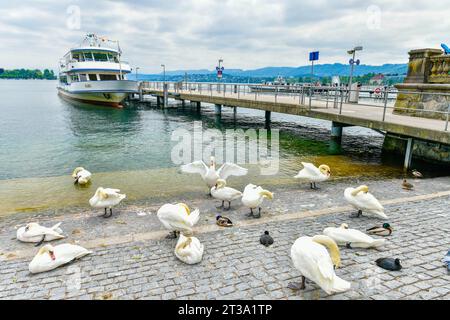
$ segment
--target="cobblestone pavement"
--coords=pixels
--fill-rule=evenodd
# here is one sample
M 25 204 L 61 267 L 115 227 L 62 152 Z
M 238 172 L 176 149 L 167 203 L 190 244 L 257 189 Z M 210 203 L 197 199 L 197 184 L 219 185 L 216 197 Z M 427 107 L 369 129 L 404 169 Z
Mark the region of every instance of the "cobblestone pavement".
M 245 215 L 247 210 L 238 204 L 225 214 L 234 220 L 236 227 L 229 229 L 220 229 L 213 224 L 214 217 L 219 211 L 213 207 L 219 203 L 205 197 L 193 200 L 177 199 L 201 210 L 201 220 L 195 234 L 205 246 L 203 261 L 195 266 L 184 265 L 172 254 L 177 240 L 166 240 L 155 213 L 160 204 L 123 206 L 113 218 L 107 220 L 97 217 L 100 213 L 84 210 L 3 217 L 0 221 L 0 299 L 450 299 L 450 277 L 441 261 L 450 246 L 450 192 L 450 178 L 437 178 L 411 182 L 417 186 L 413 192 L 402 191 L 399 180 L 365 181 L 380 200 L 384 200 L 389 221 L 395 230 L 383 250 L 341 249 L 342 267 L 336 271 L 339 276 L 353 284 L 349 292 L 329 296 L 310 281 L 305 291 L 295 292 L 287 288 L 289 282 L 298 280 L 299 272 L 294 268 L 290 259 L 290 247 L 298 236 L 320 234 L 325 227 L 348 223 L 350 227 L 362 230 L 382 222 L 376 218 L 364 217 L 357 219 L 349 217 L 354 210 L 346 206 L 341 193 L 346 186 L 363 182 L 335 181 L 321 185 L 322 191 L 311 191 L 301 185 L 275 188 L 276 201 L 266 203 L 261 220 L 249 220 Z M 69 238 L 55 243 L 74 242 L 92 249 L 94 253 L 74 263 L 47 273 L 32 275 L 28 272 L 28 263 L 37 250 L 32 245 L 20 243 L 13 239 L 17 226 L 37 220 L 45 226 L 63 220 L 62 228 Z M 377 267 L 374 262 L 379 257 L 399 257 L 404 268 L 398 272 L 389 272 Z M 268 229 L 276 241 L 269 249 L 259 244 L 259 236 Z

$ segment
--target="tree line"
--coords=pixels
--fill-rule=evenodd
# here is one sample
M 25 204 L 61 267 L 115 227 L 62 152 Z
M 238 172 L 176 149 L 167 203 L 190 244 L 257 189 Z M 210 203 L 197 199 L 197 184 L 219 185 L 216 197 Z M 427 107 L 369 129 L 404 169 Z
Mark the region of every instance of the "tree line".
M 42 71 L 38 69 L 20 69 L 6 70 L 2 68 L 0 68 L 0 79 L 39 79 L 54 80 L 58 78 L 55 75 L 53 70 L 45 69 Z

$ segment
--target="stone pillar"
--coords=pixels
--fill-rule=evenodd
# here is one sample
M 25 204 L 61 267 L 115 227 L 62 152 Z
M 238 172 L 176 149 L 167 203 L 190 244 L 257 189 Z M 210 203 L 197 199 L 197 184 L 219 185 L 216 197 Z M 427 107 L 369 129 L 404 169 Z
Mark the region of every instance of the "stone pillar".
M 166 83 L 164 83 L 163 90 L 163 107 L 166 108 L 168 107 L 168 84 Z
M 268 128 L 270 127 L 271 121 L 271 111 L 265 111 L 265 127 Z
M 339 144 L 341 144 L 342 140 L 343 127 L 341 124 L 334 122 L 332 122 L 331 132 L 331 136 L 332 140 L 333 140 Z
M 161 105 L 161 97 L 158 96 L 156 97 L 157 101 L 157 107 L 159 108 Z
M 200 112 L 201 110 L 201 102 L 199 101 L 197 102 L 195 102 L 197 111 Z
M 215 114 L 217 115 L 221 115 L 222 109 L 222 105 L 216 104 L 215 107 Z
M 424 49 L 411 50 L 409 53 L 409 59 L 407 75 L 403 83 L 428 83 L 428 77 L 431 73 L 432 64 L 430 60 L 431 57 L 442 55 L 443 51 L 439 49 L 432 49 L 428 48 Z

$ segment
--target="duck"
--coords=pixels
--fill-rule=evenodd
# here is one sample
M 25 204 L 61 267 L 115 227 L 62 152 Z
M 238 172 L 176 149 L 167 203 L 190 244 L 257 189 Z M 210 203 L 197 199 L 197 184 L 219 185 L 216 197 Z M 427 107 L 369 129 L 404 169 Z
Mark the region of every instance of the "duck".
M 381 258 L 376 260 L 376 264 L 380 267 L 386 270 L 393 271 L 398 271 L 402 269 L 402 267 L 400 259 L 386 258 Z
M 219 215 L 216 218 L 216 224 L 221 227 L 232 227 L 233 225 L 233 223 L 229 218 Z
M 260 186 L 257 186 L 252 184 L 248 184 L 245 188 L 243 194 L 241 201 L 242 201 L 243 205 L 250 208 L 251 213 L 247 216 L 252 216 L 255 218 L 261 218 L 261 209 L 260 205 L 261 205 L 265 198 L 272 200 L 274 196 L 272 192 L 265 190 Z M 253 209 L 258 208 L 258 216 L 254 215 Z
M 199 263 L 201 262 L 204 250 L 204 247 L 196 237 L 187 237 L 182 234 L 181 233 L 175 248 L 175 256 L 180 260 L 185 263 L 190 265 Z
M 392 234 L 393 230 L 389 223 L 385 223 L 381 226 L 377 226 L 370 228 L 365 231 L 369 234 L 371 234 L 381 236 L 389 236 Z
M 75 179 L 74 184 L 83 185 L 84 185 L 88 184 L 91 180 L 91 176 L 92 176 L 91 172 L 90 172 L 82 167 L 77 167 L 73 172 L 72 177 Z
M 200 174 L 202 178 L 208 187 L 210 189 L 216 185 L 217 180 L 221 179 L 225 180 L 231 176 L 243 176 L 248 173 L 248 169 L 242 167 L 236 164 L 228 162 L 224 164 L 216 171 L 216 162 L 215 157 L 212 156 L 210 159 L 210 163 L 209 167 L 202 161 L 197 161 L 181 166 L 181 171 L 184 173 L 195 173 Z
M 61 222 L 49 228 L 42 226 L 37 223 L 30 223 L 23 227 L 21 227 L 17 230 L 16 237 L 19 241 L 23 242 L 32 243 L 36 243 L 35 247 L 36 246 L 40 246 L 44 241 L 51 242 L 49 241 L 60 240 L 66 237 L 62 235 L 62 231 L 60 228 Z
M 211 188 L 211 194 L 213 198 L 220 200 L 222 200 L 222 205 L 219 207 L 228 210 L 230 210 L 231 205 L 231 201 L 240 199 L 242 196 L 242 192 L 233 188 L 227 187 L 226 185 L 226 181 L 223 179 L 218 179 L 215 186 Z M 228 203 L 228 209 L 227 207 L 226 209 L 224 204 L 226 200 Z
M 115 189 L 99 187 L 96 191 L 94 195 L 89 201 L 91 207 L 96 208 L 104 208 L 105 212 L 103 216 L 105 218 L 110 218 L 112 215 L 112 207 L 118 205 L 122 200 L 126 198 L 126 194 L 120 194 L 120 189 Z M 107 215 L 107 207 L 110 211 L 111 214 Z
M 265 231 L 261 236 L 260 239 L 260 243 L 265 246 L 267 247 L 273 244 L 274 242 L 273 238 L 270 236 L 269 231 Z
M 354 229 L 349 229 L 348 225 L 344 223 L 339 228 L 329 227 L 324 229 L 323 234 L 331 238 L 339 245 L 344 245 L 348 248 L 377 248 L 385 244 L 386 239 L 375 239 L 358 230 Z
M 404 179 L 402 183 L 402 188 L 405 190 L 412 190 L 414 189 L 414 185 L 410 183 L 405 179 Z
M 423 174 L 417 170 L 415 169 L 412 170 L 412 175 L 417 178 L 423 178 Z
M 340 254 L 338 246 L 334 240 L 324 235 L 319 235 L 312 237 L 304 236 L 297 239 L 291 248 L 291 258 L 295 268 L 301 273 L 301 284 L 290 283 L 288 287 L 294 290 L 304 290 L 306 278 L 314 282 L 329 295 L 335 293 L 344 292 L 350 289 L 351 285 L 350 283 L 338 277 L 334 271 L 341 266 Z
M 316 185 L 317 182 L 321 182 L 325 181 L 329 179 L 331 175 L 331 171 L 329 165 L 322 165 L 317 168 L 314 164 L 310 163 L 302 162 L 304 168 L 293 178 L 302 180 L 310 183 L 310 188 L 314 190 L 320 189 Z
M 364 185 L 357 188 L 347 188 L 344 192 L 344 196 L 348 203 L 352 205 L 354 208 L 358 209 L 358 213 L 356 217 L 360 217 L 364 211 L 375 215 L 381 218 L 386 219 L 388 218 L 384 212 L 384 208 L 380 203 L 369 191 L 369 187 Z
M 34 274 L 39 273 L 46 272 L 67 264 L 77 259 L 79 259 L 87 255 L 92 253 L 92 252 L 80 246 L 75 245 L 71 244 L 63 244 L 55 246 L 48 244 L 41 248 L 36 255 L 32 260 L 29 265 L 29 271 Z
M 176 238 L 180 232 L 184 234 L 189 236 L 193 234 L 192 228 L 199 220 L 200 211 L 196 208 L 192 213 L 188 206 L 184 203 L 179 203 L 177 204 L 165 204 L 158 210 L 157 215 L 158 218 L 165 228 L 172 232 L 166 238 L 172 239 Z
M 443 262 L 447 268 L 447 272 L 448 270 L 450 273 L 450 250 L 449 250 L 443 260 Z

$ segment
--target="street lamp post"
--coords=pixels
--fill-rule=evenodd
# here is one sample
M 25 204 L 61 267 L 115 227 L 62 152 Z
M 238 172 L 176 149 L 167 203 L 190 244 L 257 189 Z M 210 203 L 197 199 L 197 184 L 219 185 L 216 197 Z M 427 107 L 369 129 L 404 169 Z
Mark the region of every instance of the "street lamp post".
M 352 55 L 352 59 L 350 60 L 351 70 L 350 68 L 349 86 L 349 90 L 351 90 L 352 81 L 354 69 L 354 65 L 356 64 L 359 65 L 360 61 L 358 60 L 355 61 L 356 53 L 356 51 L 362 51 L 363 49 L 363 47 L 362 46 L 358 46 L 353 49 L 348 51 L 347 52 Z

